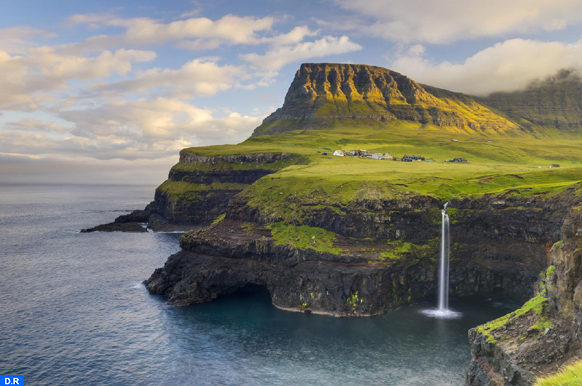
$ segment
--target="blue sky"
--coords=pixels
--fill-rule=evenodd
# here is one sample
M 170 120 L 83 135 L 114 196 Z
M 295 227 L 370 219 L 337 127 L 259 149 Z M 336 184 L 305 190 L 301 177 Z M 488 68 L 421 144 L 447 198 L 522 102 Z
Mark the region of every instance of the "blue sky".
M 9 1 L 0 18 L 0 181 L 87 182 L 161 182 L 182 147 L 239 142 L 247 138 L 264 117 L 280 105 L 294 74 L 301 62 L 346 62 L 378 65 L 398 71 L 420 82 L 475 95 L 525 88 L 530 81 L 552 75 L 563 68 L 580 69 L 582 62 L 582 1 L 502 0 L 476 1 L 399 0 L 227 1 L 98 1 Z

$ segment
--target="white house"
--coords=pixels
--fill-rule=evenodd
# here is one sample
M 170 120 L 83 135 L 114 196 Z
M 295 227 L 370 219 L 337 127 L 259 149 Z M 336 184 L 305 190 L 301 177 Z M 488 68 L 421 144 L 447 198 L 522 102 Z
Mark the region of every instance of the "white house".
M 344 152 L 341 150 L 335 150 L 333 154 L 335 156 L 343 157 L 344 156 Z

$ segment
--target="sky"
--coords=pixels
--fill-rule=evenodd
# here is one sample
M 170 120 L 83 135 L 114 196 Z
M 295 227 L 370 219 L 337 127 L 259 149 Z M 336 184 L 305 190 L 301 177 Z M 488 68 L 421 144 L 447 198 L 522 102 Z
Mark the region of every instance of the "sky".
M 486 95 L 495 91 L 515 91 L 564 69 L 580 70 L 582 66 L 582 0 L 294 0 L 203 1 L 181 0 L 101 0 L 97 2 L 65 0 L 43 1 L 5 1 L 0 18 L 0 183 L 133 183 L 154 184 L 162 182 L 184 147 L 242 142 L 264 118 L 282 104 L 286 92 L 301 62 L 334 62 L 378 65 L 403 73 L 416 81 L 473 95 Z

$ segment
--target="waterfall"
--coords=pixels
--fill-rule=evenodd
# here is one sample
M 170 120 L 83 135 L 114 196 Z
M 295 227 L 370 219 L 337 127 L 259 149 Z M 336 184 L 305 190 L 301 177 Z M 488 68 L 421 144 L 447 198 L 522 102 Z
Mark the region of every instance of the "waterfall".
M 438 310 L 443 311 L 448 311 L 449 286 L 449 251 L 450 247 L 449 226 L 449 217 L 446 211 L 448 203 L 447 201 L 441 211 L 442 216 L 441 235 L 440 260 L 438 303 Z
M 445 203 L 441 212 L 442 221 L 441 226 L 441 240 L 440 249 L 438 297 L 438 309 L 433 309 L 421 310 L 422 313 L 428 316 L 438 318 L 457 318 L 461 317 L 461 313 L 453 311 L 449 309 L 449 271 L 450 249 L 450 224 L 449 217 L 446 211 L 449 202 Z

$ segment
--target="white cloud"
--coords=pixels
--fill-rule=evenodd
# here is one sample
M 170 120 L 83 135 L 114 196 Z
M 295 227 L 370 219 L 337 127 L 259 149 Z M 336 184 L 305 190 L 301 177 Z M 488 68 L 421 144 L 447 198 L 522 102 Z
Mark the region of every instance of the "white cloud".
M 88 15 L 81 14 L 72 16 L 69 20 L 74 23 L 88 24 L 92 26 L 99 25 L 120 27 L 126 30 L 122 35 L 112 39 L 108 36 L 95 37 L 89 40 L 90 46 L 97 47 L 107 47 L 112 44 L 155 45 L 178 40 L 180 47 L 203 48 L 209 47 L 213 48 L 217 44 L 257 44 L 261 42 L 258 33 L 270 30 L 274 23 L 274 18 L 270 17 L 257 18 L 253 17 L 242 17 L 234 15 L 226 15 L 219 19 L 213 20 L 203 17 L 193 17 L 182 20 L 177 20 L 165 23 L 149 18 L 142 18 L 124 19 L 107 17 L 107 15 Z
M 543 42 L 534 40 L 512 39 L 494 45 L 478 52 L 461 63 L 456 64 L 448 62 L 432 63 L 417 53 L 408 53 L 397 58 L 390 67 L 396 71 L 401 72 L 422 83 L 475 95 L 486 95 L 495 91 L 511 91 L 524 88 L 532 81 L 548 77 L 565 68 L 570 68 L 582 70 L 582 41 L 571 44 L 567 44 L 560 42 Z
M 157 98 L 152 100 L 123 101 L 119 100 L 91 109 L 60 112 L 60 118 L 72 122 L 75 127 L 71 132 L 73 136 L 104 144 L 99 152 L 106 157 L 134 158 L 159 156 L 173 153 L 186 146 L 218 144 L 225 141 L 237 143 L 247 138 L 255 127 L 260 124 L 261 118 L 232 113 L 225 117 L 215 117 L 212 110 L 200 108 L 178 99 L 168 98 Z
M 446 1 L 432 0 L 335 0 L 344 8 L 359 14 L 365 19 L 356 24 L 358 29 L 362 32 L 392 40 L 407 42 L 416 41 L 434 43 L 444 43 L 480 37 L 500 36 L 515 33 L 558 30 L 582 21 L 582 3 L 578 0 L 490 0 L 486 1 L 476 0 L 450 0 Z
M 113 74 L 125 74 L 131 71 L 133 63 L 153 60 L 157 54 L 151 51 L 121 49 L 113 52 L 109 51 L 102 51 L 99 55 L 93 56 L 64 55 L 53 47 L 47 46 L 30 48 L 25 55 L 12 55 L 0 50 L 0 71 L 3 75 L 0 79 L 0 109 L 29 110 L 40 109 L 40 104 L 54 102 L 57 97 L 53 91 L 69 88 L 68 82 L 75 80 L 88 80 L 107 77 Z
M 167 94 L 184 98 L 191 98 L 197 95 L 212 95 L 236 86 L 240 80 L 248 77 L 242 68 L 229 65 L 221 66 L 210 60 L 194 59 L 177 70 L 153 68 L 140 73 L 133 79 L 106 83 L 94 86 L 93 89 L 102 92 L 116 95 L 134 92 L 144 92 L 154 89 L 164 89 L 168 90 Z
M 156 159 L 176 155 L 183 147 L 230 143 L 237 143 L 247 138 L 255 127 L 259 124 L 262 118 L 231 113 L 224 117 L 215 117 L 213 111 L 200 108 L 176 99 L 159 98 L 152 100 L 128 101 L 117 101 L 89 110 L 67 111 L 61 113 L 59 118 L 71 122 L 71 127 L 62 128 L 51 122 L 19 122 L 7 125 L 4 130 L 0 130 L 0 153 L 30 155 L 46 157 L 87 157 L 104 160 L 111 159 Z M 28 130 L 21 130 L 19 126 L 26 126 Z
M 312 42 L 303 42 L 292 45 L 274 46 L 263 55 L 255 54 L 247 54 L 241 55 L 242 58 L 257 68 L 273 72 L 277 71 L 288 63 L 301 61 L 333 55 L 357 51 L 363 49 L 360 45 L 352 41 L 346 36 L 337 37 L 331 36 L 326 36 Z
M 27 50 L 27 49 L 37 45 L 31 39 L 35 38 L 46 39 L 57 37 L 55 33 L 31 27 L 25 27 L 19 26 L 17 27 L 0 28 L 0 50 L 15 53 L 21 53 Z

